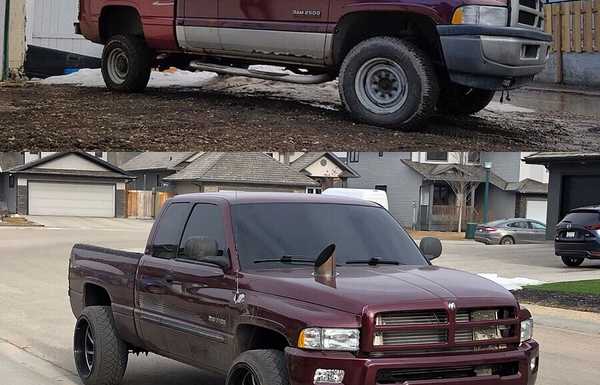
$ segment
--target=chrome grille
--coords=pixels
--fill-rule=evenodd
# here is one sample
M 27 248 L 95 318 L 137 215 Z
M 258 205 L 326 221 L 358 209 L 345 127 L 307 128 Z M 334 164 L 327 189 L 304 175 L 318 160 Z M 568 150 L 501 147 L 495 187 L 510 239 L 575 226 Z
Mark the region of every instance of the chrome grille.
M 432 324 L 447 323 L 447 315 L 445 311 L 439 310 L 435 311 L 414 311 L 379 314 L 376 318 L 376 326 L 396 325 L 419 324 Z
M 532 28 L 543 30 L 544 26 L 544 0 L 511 0 L 510 25 L 519 27 Z
M 376 333 L 375 339 L 380 342 L 381 345 L 405 345 L 428 344 L 435 344 L 448 342 L 448 332 L 444 329 L 432 329 L 430 330 L 406 331 L 398 331 L 380 332 Z

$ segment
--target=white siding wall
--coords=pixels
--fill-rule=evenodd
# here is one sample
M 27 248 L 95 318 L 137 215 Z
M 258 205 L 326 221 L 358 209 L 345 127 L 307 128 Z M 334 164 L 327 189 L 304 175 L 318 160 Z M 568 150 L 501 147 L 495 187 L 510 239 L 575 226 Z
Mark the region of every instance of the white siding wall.
M 52 49 L 95 57 L 101 57 L 102 46 L 88 41 L 81 36 L 74 33 L 74 23 L 77 19 L 78 15 L 78 0 L 27 0 L 27 44 Z
M 548 183 L 549 179 L 549 173 L 545 166 L 541 165 L 526 164 L 523 160 L 520 163 L 520 181 L 528 178 L 544 183 Z M 524 158 L 532 154 L 532 152 L 521 152 L 521 158 Z

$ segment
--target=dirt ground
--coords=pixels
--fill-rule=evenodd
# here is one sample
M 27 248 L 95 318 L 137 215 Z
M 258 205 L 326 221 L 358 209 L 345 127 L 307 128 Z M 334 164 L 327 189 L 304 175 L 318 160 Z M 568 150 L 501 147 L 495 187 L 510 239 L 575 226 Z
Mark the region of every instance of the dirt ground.
M 148 89 L 145 93 L 133 95 L 114 94 L 103 88 L 89 88 L 60 85 L 44 85 L 29 83 L 18 85 L 0 84 L 0 151 L 31 150 L 63 150 L 75 148 L 113 150 L 187 150 L 191 149 L 216 150 L 371 150 L 384 151 L 418 149 L 484 150 L 488 151 L 511 150 L 591 150 L 600 148 L 600 123 L 595 111 L 564 112 L 551 106 L 536 112 L 519 112 L 490 109 L 468 118 L 436 116 L 424 127 L 411 133 L 356 124 L 342 110 L 336 95 L 318 86 L 297 86 L 285 91 L 265 81 L 250 81 L 239 78 L 227 78 L 201 88 Z M 519 97 L 523 100 L 536 100 L 536 94 L 520 91 L 513 94 L 511 103 L 518 105 Z

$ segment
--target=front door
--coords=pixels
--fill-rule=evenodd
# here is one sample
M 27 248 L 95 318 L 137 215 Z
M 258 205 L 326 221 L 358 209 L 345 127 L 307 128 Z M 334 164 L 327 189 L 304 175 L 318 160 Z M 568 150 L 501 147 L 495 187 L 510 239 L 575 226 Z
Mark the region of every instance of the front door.
M 234 54 L 251 55 L 279 61 L 287 61 L 291 55 L 294 61 L 302 60 L 307 63 L 323 64 L 324 60 L 327 27 L 330 0 L 306 0 L 300 1 L 264 0 L 218 0 L 219 30 L 220 39 L 224 50 Z
M 186 254 L 185 245 L 191 237 L 201 237 L 216 241 L 218 256 L 229 255 L 224 229 L 223 212 L 219 206 L 211 204 L 195 204 L 183 233 L 177 258 L 173 260 L 171 275 L 172 279 L 171 290 L 173 294 L 169 307 L 173 320 L 172 325 L 177 335 L 175 340 L 176 354 L 188 358 L 202 366 L 209 366 L 220 371 L 226 371 L 232 359 L 233 301 L 235 290 L 235 280 L 220 267 L 204 262 Z

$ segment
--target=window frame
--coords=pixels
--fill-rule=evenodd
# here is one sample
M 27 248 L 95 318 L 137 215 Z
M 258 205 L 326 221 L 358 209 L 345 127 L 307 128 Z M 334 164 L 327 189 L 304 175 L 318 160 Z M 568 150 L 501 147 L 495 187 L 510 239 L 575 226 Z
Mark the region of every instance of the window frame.
M 449 160 L 449 152 L 445 152 L 439 151 L 441 152 L 425 152 L 425 158 L 426 162 L 436 162 L 447 163 Z M 440 153 L 445 153 L 445 159 L 431 159 L 429 158 L 429 154 L 442 154 Z
M 184 230 L 190 215 L 192 206 L 190 202 L 172 202 L 167 206 L 165 207 L 160 216 L 157 220 L 157 227 L 152 236 L 152 240 L 150 250 L 150 256 L 154 257 L 159 259 L 168 260 L 176 258 L 179 251 L 179 247 Z M 174 255 L 169 257 L 164 257 L 156 255 L 155 251 L 157 238 L 159 234 L 161 227 L 161 222 L 164 218 L 170 208 L 176 205 L 183 205 L 187 207 L 187 213 L 184 220 L 183 225 L 182 231 L 179 235 L 177 245 L 176 244 L 177 249 L 174 253 Z
M 227 255 L 229 247 L 227 234 L 226 227 L 225 214 L 222 206 L 216 203 L 206 202 L 193 202 L 181 233 L 175 259 L 179 261 L 188 262 L 210 266 L 214 266 L 210 264 L 188 258 L 183 254 L 182 255 L 184 237 L 186 230 L 191 219 L 195 209 L 199 206 L 212 206 L 216 208 L 220 214 L 219 217 L 221 221 L 223 233 L 222 235 L 223 247 L 223 255 Z M 228 255 L 230 267 L 231 265 L 231 255 Z
M 348 152 L 348 162 L 351 163 L 358 163 L 360 160 L 360 152 L 356 151 L 352 151 Z

